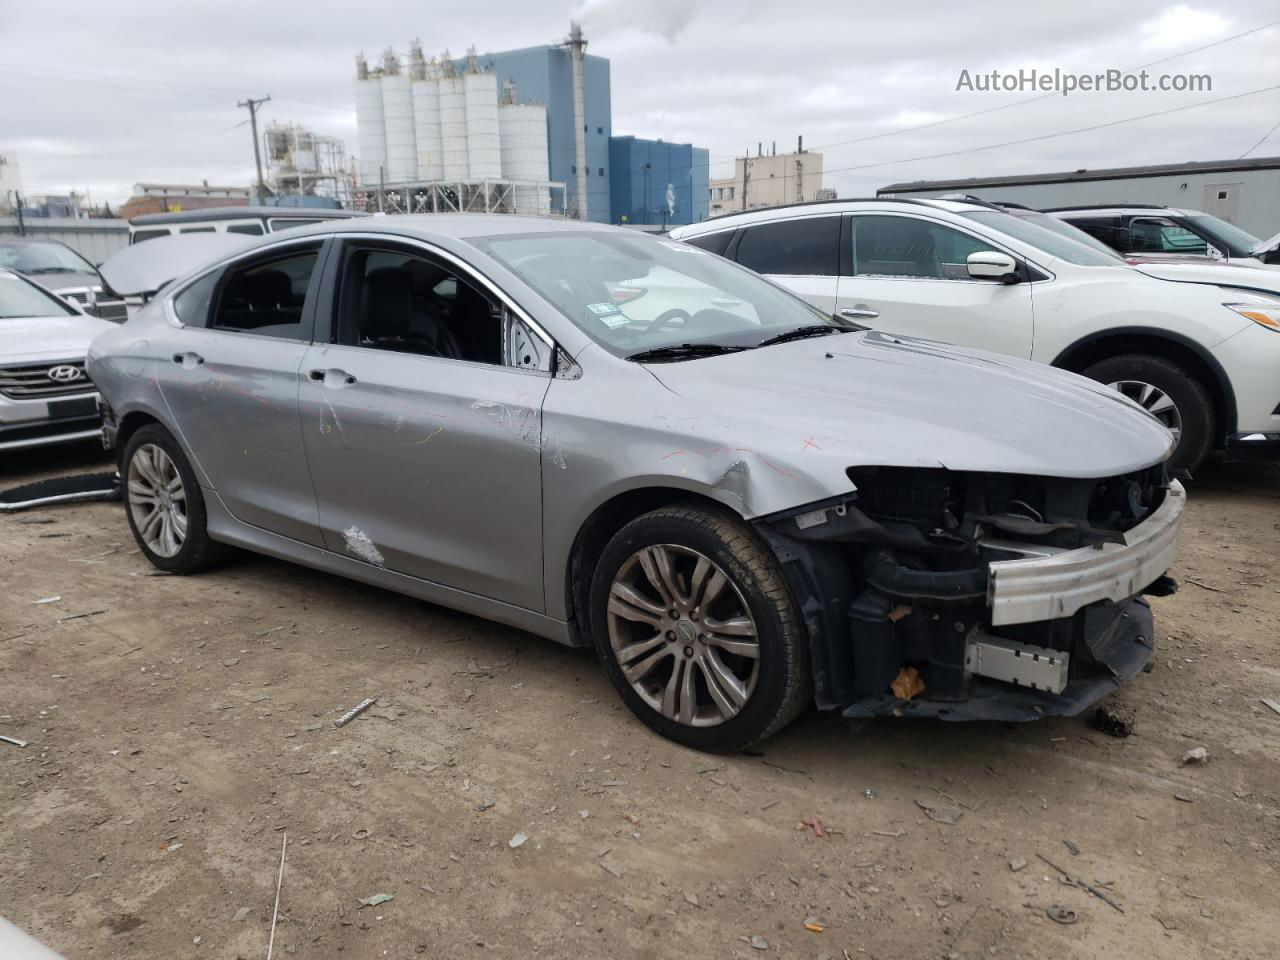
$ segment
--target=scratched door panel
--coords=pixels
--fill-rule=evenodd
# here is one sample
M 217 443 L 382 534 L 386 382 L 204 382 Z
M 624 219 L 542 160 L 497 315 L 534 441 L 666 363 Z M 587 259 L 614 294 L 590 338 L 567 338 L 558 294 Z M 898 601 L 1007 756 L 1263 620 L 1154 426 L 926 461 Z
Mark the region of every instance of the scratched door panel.
M 542 608 L 541 512 L 542 402 L 550 381 L 547 376 L 504 367 L 340 345 L 314 345 L 302 364 L 300 407 L 304 440 L 318 503 L 320 525 L 327 549 L 399 572 L 541 612 Z M 312 370 L 325 372 L 323 380 L 310 379 Z
M 157 368 L 161 391 L 180 434 L 227 509 L 239 520 L 303 542 L 320 545 L 316 506 L 302 443 L 297 404 L 299 365 L 308 346 L 300 341 L 186 327 L 169 339 L 173 348 L 159 357 Z

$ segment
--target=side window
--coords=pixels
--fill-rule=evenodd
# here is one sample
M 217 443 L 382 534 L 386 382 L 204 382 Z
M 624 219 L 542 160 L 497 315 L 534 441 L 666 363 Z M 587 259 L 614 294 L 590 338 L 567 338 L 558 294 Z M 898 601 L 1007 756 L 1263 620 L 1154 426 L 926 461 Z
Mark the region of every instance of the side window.
M 182 234 L 201 233 L 212 233 L 216 232 L 216 228 L 213 226 L 208 226 L 204 227 L 187 227 L 181 228 L 179 232 Z
M 319 257 L 317 248 L 231 268 L 225 276 L 209 326 L 214 329 L 290 339 L 303 339 L 302 315 L 308 287 Z
M 134 231 L 130 238 L 130 243 L 134 244 L 157 238 L 169 236 L 171 231 L 166 228 L 158 228 L 154 229 L 144 229 Z
M 1197 234 L 1173 221 L 1161 218 L 1135 218 L 1130 225 L 1131 251 L 1137 252 L 1181 253 L 1203 255 L 1207 254 L 1208 246 L 1205 240 Z
M 727 230 L 722 232 L 696 237 L 682 241 L 691 245 L 716 254 L 723 256 L 733 235 L 734 230 Z
M 336 339 L 341 344 L 424 356 L 546 371 L 551 370 L 551 352 L 542 339 L 535 335 L 501 303 L 446 262 L 422 254 L 375 248 L 356 248 L 347 250 L 338 307 Z
M 1121 252 L 1128 252 L 1130 248 L 1128 244 L 1128 235 L 1121 229 L 1119 217 L 1088 217 L 1086 218 L 1074 218 L 1065 221 L 1096 239 Z
M 911 217 L 868 215 L 853 217 L 852 275 L 932 279 L 968 280 L 967 259 L 971 253 L 992 249 L 989 244 L 946 226 Z
M 834 216 L 804 218 L 756 225 L 746 228 L 738 244 L 736 259 L 742 265 L 759 273 L 770 275 L 813 275 L 832 276 L 837 274 L 840 217 Z
M 209 310 L 221 273 L 215 270 L 191 284 L 174 298 L 173 305 L 179 320 L 187 326 L 206 326 L 209 318 Z
M 238 223 L 229 225 L 225 228 L 227 233 L 241 234 L 258 236 L 264 234 L 264 230 L 261 224 L 256 222 L 252 223 Z

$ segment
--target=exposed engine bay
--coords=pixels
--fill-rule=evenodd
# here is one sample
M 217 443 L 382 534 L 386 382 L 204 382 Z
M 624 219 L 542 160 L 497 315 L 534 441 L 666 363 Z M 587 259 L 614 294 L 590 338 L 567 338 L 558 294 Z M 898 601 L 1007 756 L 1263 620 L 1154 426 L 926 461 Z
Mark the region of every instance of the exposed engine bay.
M 890 467 L 851 468 L 848 473 L 856 491 L 849 496 L 764 518 L 758 525 L 782 558 L 809 628 L 818 705 L 853 716 L 912 715 L 956 719 L 1025 720 L 1052 714 L 1073 715 L 1138 672 L 1154 653 L 1153 620 L 1143 595 L 1170 595 L 1177 586 L 1165 573 L 1176 546 L 1184 493 L 1159 466 L 1107 479 L 1080 479 Z

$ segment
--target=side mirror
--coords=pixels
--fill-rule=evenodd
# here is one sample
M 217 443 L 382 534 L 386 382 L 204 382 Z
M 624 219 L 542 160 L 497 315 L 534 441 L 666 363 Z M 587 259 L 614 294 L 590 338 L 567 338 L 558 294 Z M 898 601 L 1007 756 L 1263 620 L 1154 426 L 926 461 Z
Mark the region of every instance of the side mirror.
M 1018 265 L 1012 256 L 996 251 L 978 251 L 967 256 L 967 271 L 970 278 L 980 280 L 991 280 L 1007 283 L 1016 283 L 1018 279 Z

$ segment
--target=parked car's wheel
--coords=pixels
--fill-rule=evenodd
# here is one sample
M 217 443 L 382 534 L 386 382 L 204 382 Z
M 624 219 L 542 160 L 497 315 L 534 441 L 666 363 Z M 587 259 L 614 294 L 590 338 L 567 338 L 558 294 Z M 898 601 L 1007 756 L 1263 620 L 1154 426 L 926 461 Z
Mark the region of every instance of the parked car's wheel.
M 224 547 L 210 539 L 207 533 L 205 504 L 195 475 L 179 444 L 166 429 L 155 423 L 139 428 L 130 438 L 121 461 L 126 512 L 134 537 L 145 556 L 159 569 L 176 574 L 189 574 L 203 570 L 222 556 Z
M 772 735 L 794 719 L 810 698 L 811 676 L 803 629 L 775 557 L 746 524 L 726 511 L 690 505 L 678 505 L 649 512 L 626 524 L 607 544 L 596 566 L 590 592 L 591 634 L 608 676 L 630 709 L 661 735 L 696 749 L 723 753 L 744 749 Z
M 1104 360 L 1086 369 L 1084 375 L 1112 387 L 1147 409 L 1175 434 L 1177 444 L 1168 464 L 1172 467 L 1195 470 L 1211 452 L 1215 427 L 1212 399 L 1202 383 L 1170 361 L 1149 355 L 1123 355 Z

